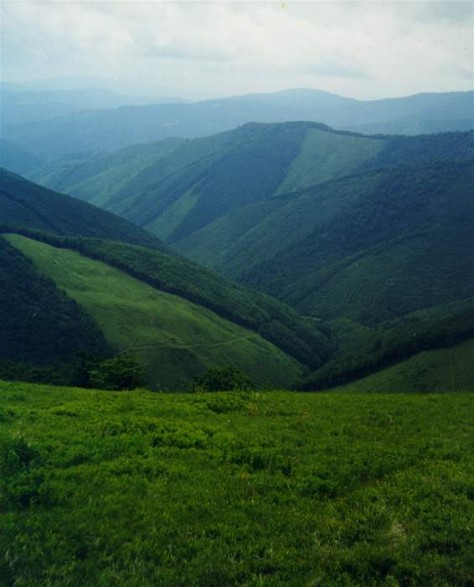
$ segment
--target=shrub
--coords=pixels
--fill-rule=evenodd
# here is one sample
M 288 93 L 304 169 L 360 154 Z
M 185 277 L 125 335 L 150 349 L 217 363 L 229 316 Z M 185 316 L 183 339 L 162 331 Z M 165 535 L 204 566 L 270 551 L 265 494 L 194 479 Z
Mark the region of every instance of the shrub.
M 127 390 L 134 389 L 145 383 L 145 373 L 142 367 L 138 363 L 135 358 L 129 355 L 123 354 L 104 360 L 99 363 L 89 372 L 90 386 L 101 389 L 114 390 Z
M 193 391 L 239 391 L 237 390 L 245 391 L 254 389 L 254 386 L 248 376 L 241 371 L 230 366 L 224 367 L 214 367 L 209 369 L 203 376 L 195 378 L 193 385 Z

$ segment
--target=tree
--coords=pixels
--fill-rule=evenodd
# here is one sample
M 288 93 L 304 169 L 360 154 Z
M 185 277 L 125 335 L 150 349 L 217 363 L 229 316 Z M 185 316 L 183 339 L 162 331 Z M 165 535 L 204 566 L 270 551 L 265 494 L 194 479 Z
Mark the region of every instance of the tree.
M 141 366 L 133 356 L 122 354 L 99 362 L 89 373 L 90 386 L 101 389 L 116 390 L 130 390 L 144 384 L 146 380 L 145 372 Z
M 195 378 L 193 385 L 193 391 L 225 391 L 250 390 L 255 388 L 249 377 L 241 371 L 231 366 L 215 367 L 209 369 L 203 376 Z

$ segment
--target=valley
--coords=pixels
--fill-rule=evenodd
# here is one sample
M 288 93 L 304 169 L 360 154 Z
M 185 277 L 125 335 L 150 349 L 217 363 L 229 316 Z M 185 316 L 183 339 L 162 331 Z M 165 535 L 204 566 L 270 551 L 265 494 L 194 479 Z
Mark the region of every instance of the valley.
M 122 95 L 96 92 L 63 93 L 64 102 L 55 104 L 50 93 L 10 93 L 6 108 L 11 118 L 0 139 L 0 346 L 0 577 L 6 586 L 216 586 L 261 585 L 468 586 L 472 575 L 472 425 L 474 378 L 474 133 L 471 113 L 472 91 L 366 102 L 315 91 L 295 90 L 192 103 L 122 104 Z
M 463 342 L 473 336 L 472 312 L 474 257 L 472 244 L 474 131 L 408 136 L 360 135 L 309 121 L 265 124 L 250 123 L 229 132 L 191 140 L 169 139 L 90 157 L 72 159 L 39 166 L 30 176 L 51 188 L 62 190 L 122 217 L 161 239 L 160 245 L 217 272 L 234 283 L 262 291 L 290 306 L 306 329 L 317 327 L 324 331 L 311 351 L 298 333 L 284 349 L 311 371 L 291 380 L 292 386 L 314 389 L 331 387 L 385 368 L 419 352 Z M 253 328 L 243 311 L 233 312 L 234 296 L 218 306 L 222 317 L 237 315 L 239 324 Z M 190 265 L 181 268 L 209 288 L 215 278 Z M 134 266 L 142 262 L 126 253 L 128 272 L 141 279 Z M 281 334 L 268 338 L 278 346 L 286 337 Z M 306 346 L 295 354 L 292 348 Z
M 0 587 L 474 587 L 474 3 L 462 0 L 364 1 L 55 1 L 20 0 L 0 4 Z

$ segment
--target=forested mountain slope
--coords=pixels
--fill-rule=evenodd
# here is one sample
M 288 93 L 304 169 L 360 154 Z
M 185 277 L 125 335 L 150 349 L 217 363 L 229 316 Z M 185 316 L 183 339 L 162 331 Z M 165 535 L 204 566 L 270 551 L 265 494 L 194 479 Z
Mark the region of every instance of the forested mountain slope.
M 280 381 L 287 386 L 301 375 L 304 368 L 321 366 L 332 352 L 332 343 L 313 321 L 303 318 L 287 306 L 267 296 L 230 283 L 212 272 L 174 254 L 156 238 L 121 218 L 73 198 L 48 190 L 2 169 L 0 177 L 0 230 L 9 241 L 2 240 L 2 280 L 1 303 L 11 328 L 7 329 L 1 358 L 5 376 L 17 376 L 23 372 L 30 376 L 43 372 L 57 379 L 78 353 L 101 356 L 130 350 L 142 360 L 153 385 L 176 389 L 180 386 L 189 386 L 193 377 L 216 365 L 231 364 L 250 372 L 260 384 L 275 385 Z M 66 330 L 71 338 L 71 344 L 62 344 Z M 161 330 L 157 316 L 162 316 L 163 326 Z M 248 369 L 245 369 L 244 356 L 248 356 Z M 44 337 L 50 341 L 39 348 Z M 13 243 L 24 256 L 12 249 Z M 48 328 L 41 326 L 46 319 Z
M 102 190 L 94 197 L 93 180 L 108 170 L 83 166 L 49 176 L 67 189 L 67 175 L 74 177 L 75 193 L 92 199 L 155 232 L 186 255 L 230 277 L 277 296 L 303 312 L 328 319 L 344 316 L 372 325 L 419 309 L 472 296 L 471 272 L 473 259 L 470 237 L 473 215 L 473 176 L 474 132 L 409 137 L 368 137 L 334 131 L 322 125 L 301 122 L 281 124 L 249 124 L 231 132 L 175 144 L 170 152 L 164 144 L 156 152 L 156 160 L 134 175 L 107 199 Z M 123 152 L 113 156 L 122 161 Z
M 396 317 L 418 309 L 474 295 L 474 251 L 472 245 L 474 210 L 473 190 L 474 184 L 472 160 L 464 162 L 448 162 L 391 168 L 344 179 L 287 196 L 271 215 L 266 216 L 264 226 L 257 227 L 220 261 L 220 267 L 243 282 L 273 294 L 303 312 L 330 318 L 345 316 L 369 324 Z M 193 242 L 188 240 L 189 250 L 199 248 L 197 234 Z M 285 229 L 286 240 L 277 238 Z
M 150 247 L 168 249 L 161 241 L 137 226 L 117 216 L 69 196 L 51 191 L 7 170 L 0 168 L 0 225 L 12 227 L 23 227 L 65 235 L 71 235 L 86 236 L 118 240 Z
M 412 137 L 369 137 L 334 131 L 320 124 L 301 122 L 281 124 L 248 124 L 234 131 L 200 139 L 143 145 L 87 162 L 72 162 L 56 172 L 49 170 L 49 181 L 58 181 L 65 187 L 69 176 L 84 197 L 97 200 L 160 234 L 182 252 L 236 280 L 273 294 L 310 317 L 304 318 L 273 299 L 230 284 L 214 274 L 168 252 L 104 241 L 43 236 L 23 230 L 24 234 L 59 248 L 70 248 L 167 294 L 174 294 L 260 336 L 282 352 L 314 372 L 302 385 L 319 388 L 353 379 L 387 366 L 425 349 L 454 344 L 472 336 L 469 320 L 463 319 L 474 293 L 472 244 L 473 192 L 472 150 L 474 132 Z M 418 311 L 432 312 L 415 318 L 415 331 L 407 318 Z M 65 226 L 56 228 L 57 234 L 68 234 L 68 212 L 64 214 Z M 18 209 L 10 204 L 3 214 L 18 215 Z M 52 231 L 54 226 L 29 223 L 38 229 Z M 82 234 L 80 225 L 73 234 Z
M 278 302 L 230 284 L 209 272 L 165 253 L 111 241 L 82 238 L 65 238 L 23 230 L 24 235 L 7 233 L 2 240 L 2 274 L 1 303 L 5 321 L 4 343 L 1 348 L 0 365 L 3 376 L 64 381 L 72 381 L 79 354 L 98 358 L 126 352 L 137 358 L 146 371 L 148 383 L 152 386 L 177 390 L 188 388 L 194 377 L 217 365 L 233 365 L 248 373 L 256 384 L 267 386 L 290 386 L 302 375 L 305 364 L 314 368 L 327 360 L 332 347 L 327 337 L 313 324 Z
M 154 388 L 177 390 L 188 389 L 194 378 L 215 365 L 231 365 L 245 371 L 255 384 L 260 386 L 291 385 L 302 372 L 302 365 L 258 334 L 221 317 L 201 305 L 189 302 L 185 298 L 161 291 L 102 262 L 85 257 L 75 251 L 59 248 L 18 235 L 7 235 L 7 241 L 34 262 L 35 267 L 69 297 L 81 311 L 89 316 L 113 353 L 133 355 L 145 372 L 147 384 Z M 41 355 L 40 360 L 32 353 L 30 362 L 51 365 L 53 357 Z M 38 300 L 39 306 L 43 302 L 55 319 L 54 310 L 43 300 Z M 34 328 L 35 316 L 29 315 L 29 329 Z M 74 337 L 75 327 L 70 324 L 69 336 Z M 56 340 L 54 322 L 49 328 Z M 95 349 L 88 346 L 87 351 L 92 354 Z M 70 360 L 75 358 L 64 353 Z
M 246 232 L 260 221 L 249 206 L 265 200 L 273 207 L 272 197 L 371 169 L 408 163 L 464 159 L 473 153 L 474 133 L 451 133 L 413 137 L 368 137 L 333 131 L 327 127 L 314 123 L 295 122 L 283 124 L 249 124 L 230 132 L 179 143 L 159 143 L 155 146 L 141 146 L 93 161 L 75 161 L 45 168 L 35 174 L 35 179 L 55 189 L 59 189 L 119 214 L 148 229 L 169 242 L 180 246 L 181 240 L 206 226 L 235 212 L 244 212 L 241 222 L 230 221 L 237 231 L 231 231 L 230 240 L 238 238 L 241 228 Z M 117 162 L 123 163 L 119 172 Z

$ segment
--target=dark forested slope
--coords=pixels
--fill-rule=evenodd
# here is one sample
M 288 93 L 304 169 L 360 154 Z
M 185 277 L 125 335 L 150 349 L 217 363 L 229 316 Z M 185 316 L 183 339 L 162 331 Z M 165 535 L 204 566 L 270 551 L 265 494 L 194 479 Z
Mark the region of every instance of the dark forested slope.
M 25 227 L 58 234 L 87 236 L 118 240 L 155 248 L 166 248 L 159 240 L 144 230 L 121 218 L 69 196 L 57 193 L 36 184 L 4 169 L 0 169 L 0 224 L 12 227 Z

